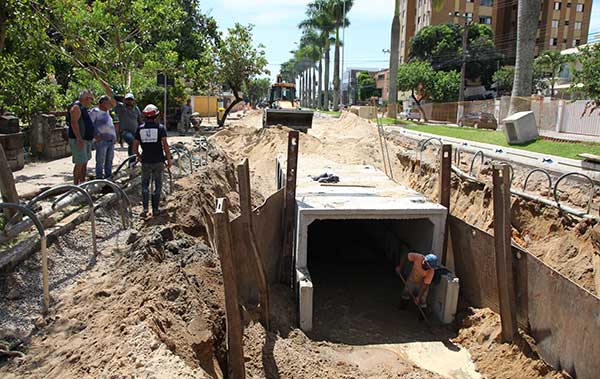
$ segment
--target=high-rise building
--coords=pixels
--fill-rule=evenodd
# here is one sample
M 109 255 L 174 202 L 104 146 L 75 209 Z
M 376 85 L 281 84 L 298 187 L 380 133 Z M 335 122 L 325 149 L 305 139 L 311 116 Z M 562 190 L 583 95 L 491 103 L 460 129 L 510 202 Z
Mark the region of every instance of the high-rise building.
M 450 13 L 466 14 L 472 22 L 489 25 L 494 32 L 495 45 L 504 55 L 508 63 L 513 62 L 516 54 L 517 22 L 517 0 L 444 0 L 439 7 L 435 7 L 431 0 L 401 0 L 400 14 L 401 18 L 400 57 L 401 62 L 406 62 L 409 57 L 410 41 L 413 36 L 426 26 L 446 23 L 463 22 L 462 19 L 451 17 Z M 587 43 L 592 5 L 592 0 L 542 0 L 539 24 L 536 54 L 546 50 L 560 50 L 581 45 Z

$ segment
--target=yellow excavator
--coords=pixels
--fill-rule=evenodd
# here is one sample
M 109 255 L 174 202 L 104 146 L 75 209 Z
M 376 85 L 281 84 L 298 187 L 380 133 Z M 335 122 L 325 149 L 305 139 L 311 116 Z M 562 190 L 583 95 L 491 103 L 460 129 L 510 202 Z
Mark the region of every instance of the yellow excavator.
M 268 127 L 276 125 L 283 125 L 306 133 L 311 126 L 314 112 L 309 110 L 302 110 L 296 96 L 294 83 L 284 83 L 281 76 L 278 75 L 277 82 L 273 84 L 269 92 L 269 99 L 267 108 L 265 108 L 263 116 L 263 127 Z

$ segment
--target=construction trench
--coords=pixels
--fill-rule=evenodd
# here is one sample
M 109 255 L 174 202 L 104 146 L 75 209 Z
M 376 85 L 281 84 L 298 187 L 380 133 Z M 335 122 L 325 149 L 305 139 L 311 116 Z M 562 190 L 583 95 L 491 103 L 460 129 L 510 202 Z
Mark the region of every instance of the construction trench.
M 0 298 L 2 308 L 14 313 L 0 317 L 1 338 L 21 355 L 1 358 L 0 376 L 10 378 L 130 377 L 185 378 L 234 377 L 232 351 L 224 286 L 232 286 L 221 270 L 223 256 L 217 249 L 215 206 L 218 198 L 228 198 L 232 247 L 242 329 L 243 369 L 248 378 L 595 378 L 600 364 L 600 323 L 594 261 L 598 256 L 596 220 L 570 217 L 547 205 L 512 197 L 513 266 L 516 316 L 520 331 L 513 343 L 502 343 L 499 294 L 494 250 L 492 186 L 452 176 L 450 214 L 438 202 L 439 153 L 435 147 L 428 148 L 418 160 L 417 142 L 388 134 L 395 183 L 385 175 L 375 126 L 346 113 L 339 119 L 320 117 L 309 134 L 299 136 L 299 151 L 291 259 L 297 282 L 280 285 L 281 260 L 286 228 L 283 223 L 288 130 L 282 128 L 259 129 L 260 115 L 252 114 L 210 138 L 211 150 L 195 173 L 174 180 L 174 191 L 167 199 L 165 216 L 151 221 L 135 220 L 133 228 L 114 233 L 120 217 L 113 207 L 99 212 L 98 259 L 96 265 L 51 288 L 50 312 L 41 317 L 41 287 L 28 291 L 27 277 L 39 282 L 39 256 L 34 256 L 4 276 L 0 288 L 21 291 L 21 299 Z M 454 322 L 444 326 L 431 303 L 429 329 L 414 307 L 398 310 L 401 285 L 393 270 L 401 255 L 412 250 L 442 254 L 446 220 L 449 226 L 448 265 L 457 276 L 460 289 Z M 61 259 L 91 251 L 84 237 L 90 230 L 86 221 L 48 247 L 51 284 Z M 254 248 L 248 243 L 243 214 L 245 195 L 240 186 L 238 161 L 249 158 Z M 576 181 L 566 185 L 564 201 L 585 210 L 589 190 Z M 268 329 L 265 322 L 254 249 L 258 250 L 269 285 Z M 339 176 L 341 182 L 324 186 L 307 177 L 328 172 Z M 542 192 L 547 185 L 538 177 L 531 180 L 529 190 Z M 528 172 L 515 168 L 514 186 L 518 186 Z M 482 167 L 480 180 L 489 181 L 489 167 Z M 134 197 L 133 215 L 141 210 Z M 27 311 L 17 312 L 14 302 Z M 438 299 L 433 290 L 429 299 Z

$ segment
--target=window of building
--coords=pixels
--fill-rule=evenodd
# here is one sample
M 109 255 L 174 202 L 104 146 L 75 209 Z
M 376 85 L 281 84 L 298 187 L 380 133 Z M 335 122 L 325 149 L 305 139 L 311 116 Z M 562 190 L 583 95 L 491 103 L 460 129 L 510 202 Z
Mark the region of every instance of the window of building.
M 557 46 L 558 43 L 557 38 L 550 38 L 549 41 L 549 45 L 552 46 Z
M 493 0 L 480 0 L 480 4 L 481 6 L 485 6 L 492 7 L 493 5 Z
M 419 15 L 417 19 L 417 24 L 420 25 L 421 19 L 421 18 Z
M 582 28 L 582 22 L 576 21 L 574 25 L 574 29 L 577 30 L 581 30 Z
M 567 38 L 564 38 L 563 40 L 563 44 L 566 44 L 568 42 Z
M 570 2 L 568 3 L 567 4 L 567 8 L 571 8 L 572 4 Z
M 576 39 L 574 40 L 573 41 L 573 47 L 576 47 L 580 45 L 581 43 L 580 39 Z
M 552 28 L 558 28 L 559 26 L 559 20 L 552 20 L 552 25 L 551 23 Z
M 472 20 L 473 18 L 473 13 L 470 12 L 466 12 L 465 14 L 467 18 L 468 19 Z
M 479 23 L 482 24 L 491 25 L 492 23 L 492 18 L 487 16 L 481 16 L 479 19 Z
M 468 3 L 474 3 L 474 0 L 467 0 Z
M 569 22 L 567 19 L 565 22 L 565 26 L 569 26 Z
M 584 10 L 584 4 L 580 4 L 579 2 L 576 6 L 576 11 L 579 12 L 583 12 Z
M 559 2 L 554 2 L 554 10 L 561 10 L 561 3 Z

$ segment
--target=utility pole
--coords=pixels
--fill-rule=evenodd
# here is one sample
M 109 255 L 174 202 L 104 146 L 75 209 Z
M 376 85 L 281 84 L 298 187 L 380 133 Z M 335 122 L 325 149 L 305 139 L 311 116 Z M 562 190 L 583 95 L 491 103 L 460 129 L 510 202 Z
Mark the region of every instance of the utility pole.
M 449 17 L 463 18 L 463 36 L 462 43 L 461 66 L 461 81 L 459 91 L 459 100 L 457 112 L 457 123 L 459 123 L 464 114 L 464 97 L 466 69 L 466 58 L 468 42 L 468 27 L 471 20 L 471 16 L 467 13 L 461 14 L 458 12 L 451 13 L 449 13 Z
M 341 63 L 342 75 L 341 73 L 342 78 L 342 82 L 340 86 L 340 97 L 341 102 L 344 102 L 343 93 L 343 81 L 345 70 L 345 64 L 344 60 L 345 54 L 345 40 L 346 18 L 346 0 L 343 0 L 343 17 L 342 48 L 342 52 Z M 348 83 L 350 83 L 350 74 L 348 78 Z M 349 96 L 349 92 L 348 90 L 348 94 Z

